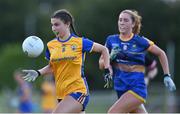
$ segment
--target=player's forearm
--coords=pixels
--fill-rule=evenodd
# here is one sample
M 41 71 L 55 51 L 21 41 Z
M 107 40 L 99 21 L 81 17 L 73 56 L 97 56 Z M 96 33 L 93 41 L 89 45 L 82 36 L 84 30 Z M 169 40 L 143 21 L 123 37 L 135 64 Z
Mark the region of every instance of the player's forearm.
M 103 61 L 101 62 L 104 62 L 104 67 L 105 69 L 110 67 L 110 59 L 108 50 L 105 46 L 102 51 Z
M 100 62 L 99 60 L 100 66 L 98 67 L 104 68 L 102 67 L 107 68 L 109 68 L 110 64 L 110 59 L 108 49 L 104 46 L 100 44 L 96 43 L 94 43 L 93 50 L 92 51 L 101 53 L 101 57 L 103 58 L 100 58 Z
M 162 67 L 163 69 L 164 74 L 169 74 L 170 73 L 169 70 L 168 60 L 166 55 L 164 51 L 161 51 L 160 55 L 158 56 Z
M 169 70 L 169 66 L 167 57 L 164 51 L 157 46 L 158 45 L 155 45 L 151 46 L 151 47 L 149 51 L 158 56 L 159 59 L 163 70 L 164 74 L 169 74 L 170 73 Z
M 104 60 L 102 54 L 99 60 L 99 67 L 100 69 L 104 69 Z

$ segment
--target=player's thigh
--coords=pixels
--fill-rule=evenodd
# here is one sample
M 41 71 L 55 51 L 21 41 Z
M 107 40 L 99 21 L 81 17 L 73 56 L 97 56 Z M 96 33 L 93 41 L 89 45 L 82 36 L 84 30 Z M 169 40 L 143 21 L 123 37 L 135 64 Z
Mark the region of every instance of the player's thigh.
M 57 106 L 53 112 L 54 113 L 78 113 L 82 112 L 83 107 L 82 104 L 77 101 L 72 97 L 70 96 L 65 97 L 61 102 L 59 102 Z
M 139 99 L 129 92 L 127 92 L 123 94 L 112 106 L 108 111 L 108 113 L 123 113 L 130 112 L 138 108 L 143 102 Z

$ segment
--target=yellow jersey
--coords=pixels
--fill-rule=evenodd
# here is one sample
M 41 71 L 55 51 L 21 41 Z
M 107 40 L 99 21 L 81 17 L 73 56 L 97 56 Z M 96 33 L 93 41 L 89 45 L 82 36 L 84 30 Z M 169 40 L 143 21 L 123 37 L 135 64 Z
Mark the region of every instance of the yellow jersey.
M 92 51 L 94 42 L 88 39 L 83 37 L 79 37 L 73 34 L 71 34 L 71 35 L 67 40 L 63 41 L 58 38 L 56 38 L 47 43 L 46 57 L 49 61 L 51 67 L 55 77 L 56 91 L 57 99 L 62 99 L 69 94 L 70 94 L 73 92 L 80 92 L 85 94 L 89 94 L 88 87 L 85 76 L 84 75 L 84 66 L 85 56 L 86 52 L 90 52 Z
M 42 92 L 43 93 L 41 97 L 42 98 L 41 102 L 42 108 L 44 111 L 47 110 L 51 111 L 56 107 L 57 103 L 57 101 L 55 95 L 55 87 L 53 83 L 54 82 L 50 82 L 47 81 L 43 82 L 41 86 Z

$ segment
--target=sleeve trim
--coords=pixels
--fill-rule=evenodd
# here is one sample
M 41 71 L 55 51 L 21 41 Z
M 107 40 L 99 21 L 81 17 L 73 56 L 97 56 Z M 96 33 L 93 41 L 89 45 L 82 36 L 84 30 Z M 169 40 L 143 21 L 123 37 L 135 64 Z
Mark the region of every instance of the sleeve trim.
M 94 47 L 94 42 L 91 49 L 89 52 L 91 53 Z

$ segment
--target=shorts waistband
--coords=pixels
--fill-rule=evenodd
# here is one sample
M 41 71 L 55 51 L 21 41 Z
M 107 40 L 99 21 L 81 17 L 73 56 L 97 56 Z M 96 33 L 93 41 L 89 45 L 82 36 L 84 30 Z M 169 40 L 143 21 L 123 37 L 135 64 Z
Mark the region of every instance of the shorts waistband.
M 114 67 L 123 71 L 130 72 L 143 72 L 144 74 L 145 70 L 145 67 L 142 65 L 129 65 L 117 63 L 114 63 L 113 66 L 116 66 Z

